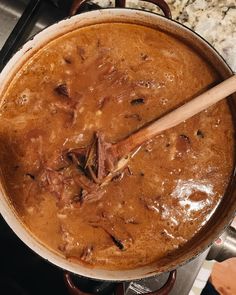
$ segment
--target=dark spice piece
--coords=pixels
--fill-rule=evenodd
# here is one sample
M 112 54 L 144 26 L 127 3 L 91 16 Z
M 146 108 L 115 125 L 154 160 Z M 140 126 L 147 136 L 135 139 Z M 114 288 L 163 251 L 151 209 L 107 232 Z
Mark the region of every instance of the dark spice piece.
M 142 172 L 140 172 L 140 176 L 142 176 L 143 178 L 144 174 L 143 172 Z
M 55 92 L 61 96 L 63 96 L 69 98 L 69 94 L 68 89 L 66 84 L 64 83 L 65 84 L 61 84 L 57 86 L 54 90 Z
M 143 53 L 141 53 L 141 59 L 143 60 L 147 60 L 148 59 L 148 55 Z
M 34 175 L 30 173 L 27 173 L 24 175 L 28 176 L 33 180 L 35 180 L 35 176 Z
M 181 133 L 180 138 L 184 140 L 185 142 L 190 144 L 190 140 L 189 137 L 183 134 L 182 135 Z
M 120 250 L 124 250 L 124 246 L 120 240 L 119 240 L 114 236 L 110 234 L 109 234 L 111 238 L 114 243 Z
M 64 56 L 64 61 L 68 64 L 72 64 L 72 62 L 69 58 L 65 57 Z
M 204 134 L 201 130 L 197 130 L 197 136 L 201 138 L 204 138 Z
M 130 102 L 132 104 L 130 105 L 135 105 L 144 104 L 145 100 L 144 102 L 144 98 L 139 98 L 135 99 Z

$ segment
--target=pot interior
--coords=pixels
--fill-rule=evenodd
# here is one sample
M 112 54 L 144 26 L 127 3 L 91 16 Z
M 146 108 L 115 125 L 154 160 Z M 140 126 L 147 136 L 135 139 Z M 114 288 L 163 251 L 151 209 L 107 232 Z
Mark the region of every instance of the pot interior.
M 3 181 L 1 187 L 1 197 L 0 210 L 9 225 L 15 232 L 25 243 L 42 257 L 55 264 L 74 273 L 95 279 L 108 280 L 130 280 L 139 279 L 152 276 L 173 269 L 191 259 L 203 251 L 221 233 L 232 218 L 236 208 L 235 195 L 235 171 L 232 176 L 227 192 L 209 221 L 195 237 L 179 251 L 172 254 L 171 259 L 164 259 L 153 264 L 131 270 L 113 271 L 90 268 L 70 262 L 47 248 L 30 233 L 21 222 L 16 213 L 7 196 L 5 186 Z M 21 50 L 16 53 L 6 66 L 0 75 L 0 94 L 6 90 L 15 74 L 32 55 L 49 42 L 57 38 L 78 28 L 101 23 L 106 23 L 119 22 L 137 24 L 155 28 L 172 34 L 180 40 L 188 44 L 210 63 L 224 80 L 232 74 L 230 69 L 224 61 L 209 44 L 195 33 L 174 21 L 169 20 L 161 16 L 147 12 L 129 9 L 104 9 L 75 16 L 70 19 L 64 20 L 48 28 L 41 32 L 23 46 Z M 236 97 L 232 96 L 229 100 L 230 106 L 234 120 L 236 123 L 235 102 Z

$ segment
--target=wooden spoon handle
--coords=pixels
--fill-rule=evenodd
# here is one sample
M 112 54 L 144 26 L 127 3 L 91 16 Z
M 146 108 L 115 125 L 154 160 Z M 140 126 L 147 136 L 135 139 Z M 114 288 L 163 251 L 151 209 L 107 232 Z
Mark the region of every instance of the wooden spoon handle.
M 117 156 L 122 157 L 128 154 L 141 145 L 155 136 L 164 131 L 177 125 L 186 120 L 190 118 L 196 114 L 206 109 L 219 101 L 235 92 L 236 92 L 236 75 L 233 76 L 207 91 L 193 99 L 185 104 L 172 111 L 166 115 L 144 127 L 139 130 L 123 140 L 115 144 L 113 147 Z

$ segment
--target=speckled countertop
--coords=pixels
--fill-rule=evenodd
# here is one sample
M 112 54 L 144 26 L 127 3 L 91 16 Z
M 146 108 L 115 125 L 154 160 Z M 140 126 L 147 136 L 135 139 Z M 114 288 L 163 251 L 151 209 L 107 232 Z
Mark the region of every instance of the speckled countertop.
M 236 0 L 166 0 L 170 7 L 173 19 L 177 20 L 198 33 L 217 49 L 234 71 L 235 73 L 236 71 Z M 159 12 L 155 5 L 141 1 L 133 0 L 127 0 L 126 7 L 141 8 L 155 12 Z M 97 0 L 96 2 L 105 7 L 113 5 L 111 0 Z
M 212 44 L 225 59 L 236 73 L 236 1 L 234 0 L 186 0 L 167 0 L 172 10 L 173 18 L 191 28 L 205 38 L 208 42 Z

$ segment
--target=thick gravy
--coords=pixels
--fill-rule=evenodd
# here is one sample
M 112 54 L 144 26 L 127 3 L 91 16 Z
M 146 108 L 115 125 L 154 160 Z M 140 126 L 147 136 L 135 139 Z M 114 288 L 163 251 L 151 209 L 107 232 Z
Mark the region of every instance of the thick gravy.
M 208 220 L 224 194 L 233 167 L 233 131 L 231 115 L 227 103 L 222 102 L 174 128 L 170 129 L 144 145 L 132 159 L 128 167 L 103 188 L 102 195 L 87 200 L 83 198 L 84 185 L 75 180 L 77 176 L 84 173 L 83 158 L 79 150 L 90 145 L 97 130 L 110 142 L 115 142 L 125 137 L 147 123 L 189 100 L 220 80 L 216 72 L 202 57 L 181 41 L 163 32 L 132 24 L 111 23 L 95 25 L 74 31 L 53 41 L 44 47 L 27 62 L 14 78 L 2 100 L 0 134 L 1 166 L 11 200 L 18 214 L 24 223 L 37 238 L 48 247 L 69 259 L 92 266 L 110 269 L 130 269 L 156 261 L 179 249 L 192 239 Z

